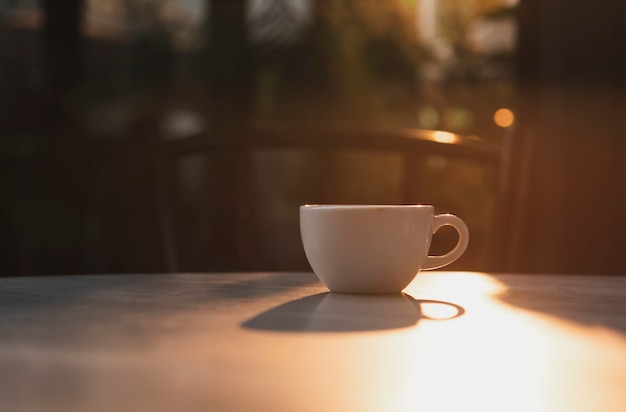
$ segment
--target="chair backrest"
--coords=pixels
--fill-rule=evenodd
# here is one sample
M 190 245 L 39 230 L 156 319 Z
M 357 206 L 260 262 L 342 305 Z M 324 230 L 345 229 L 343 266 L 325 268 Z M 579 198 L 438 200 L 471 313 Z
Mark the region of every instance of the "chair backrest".
M 167 181 L 163 181 L 168 193 L 166 209 L 171 211 L 174 239 L 167 242 L 174 244 L 178 263 L 176 270 L 257 270 L 306 269 L 306 263 L 299 249 L 297 206 L 302 203 L 344 203 L 353 201 L 346 193 L 340 177 L 345 164 L 345 153 L 359 153 L 365 155 L 389 155 L 395 159 L 400 181 L 395 183 L 396 193 L 390 198 L 382 198 L 383 203 L 416 203 L 433 202 L 424 193 L 419 176 L 427 159 L 433 156 L 437 159 L 458 160 L 492 170 L 498 177 L 502 161 L 502 147 L 473 136 L 464 136 L 443 131 L 408 129 L 380 129 L 334 128 L 300 129 L 271 126 L 260 126 L 230 140 L 216 138 L 210 135 L 198 135 L 180 139 L 163 141 L 161 147 L 168 166 Z M 300 165 L 307 162 L 310 172 L 294 176 L 298 192 L 285 200 L 272 186 L 271 176 L 263 181 L 257 155 L 264 153 L 282 153 L 292 157 L 292 161 Z M 190 158 L 206 158 L 203 183 L 205 200 L 191 199 L 184 193 L 185 177 L 180 175 L 181 162 Z M 270 202 L 280 203 L 281 211 L 272 218 L 260 216 L 262 207 Z M 488 242 L 496 225 L 495 220 L 479 230 L 483 232 L 482 249 L 490 247 Z M 285 237 L 271 232 L 278 226 L 290 234 Z M 492 193 L 496 198 L 500 195 L 495 184 Z M 488 257 L 488 250 L 475 251 Z M 281 257 L 272 259 L 272 253 Z M 272 164 L 271 157 L 265 164 Z M 194 202 L 203 206 L 193 206 Z

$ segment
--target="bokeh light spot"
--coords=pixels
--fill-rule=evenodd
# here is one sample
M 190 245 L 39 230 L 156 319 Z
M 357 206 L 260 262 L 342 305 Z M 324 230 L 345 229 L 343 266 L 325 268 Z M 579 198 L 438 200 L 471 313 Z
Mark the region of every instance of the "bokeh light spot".
M 503 128 L 507 128 L 513 125 L 515 120 L 515 116 L 513 112 L 509 109 L 505 108 L 499 108 L 494 114 L 493 118 L 496 125 Z

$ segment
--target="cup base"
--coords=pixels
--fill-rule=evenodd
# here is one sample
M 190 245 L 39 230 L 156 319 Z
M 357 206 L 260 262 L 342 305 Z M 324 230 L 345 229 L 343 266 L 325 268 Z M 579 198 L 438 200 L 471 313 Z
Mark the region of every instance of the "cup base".
M 339 282 L 326 282 L 318 275 L 317 275 L 320 280 L 332 293 L 354 295 L 389 295 L 400 294 L 409 284 L 399 285 L 389 285 L 388 283 L 382 284 L 364 284 L 364 283 L 357 285 L 351 284 L 336 284 Z

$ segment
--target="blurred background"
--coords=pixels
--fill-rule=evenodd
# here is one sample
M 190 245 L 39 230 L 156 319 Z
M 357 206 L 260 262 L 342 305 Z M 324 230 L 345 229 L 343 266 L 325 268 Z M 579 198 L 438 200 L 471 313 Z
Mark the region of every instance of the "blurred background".
M 0 276 L 102 273 L 265 270 L 309 270 L 299 240 L 298 205 L 306 203 L 429 203 L 440 212 L 454 212 L 468 223 L 472 237 L 469 250 L 452 269 L 536 272 L 626 274 L 623 251 L 626 246 L 626 96 L 626 1 L 609 0 L 165 0 L 0 0 Z M 433 252 L 443 252 L 456 242 L 455 231 L 442 230 L 435 238 Z

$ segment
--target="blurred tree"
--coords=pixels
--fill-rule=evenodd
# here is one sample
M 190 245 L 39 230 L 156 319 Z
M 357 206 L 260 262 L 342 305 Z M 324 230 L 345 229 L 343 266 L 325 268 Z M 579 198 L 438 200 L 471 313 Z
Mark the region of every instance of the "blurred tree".
M 407 110 L 408 103 L 416 98 L 417 82 L 417 65 L 422 54 L 415 35 L 415 11 L 412 5 L 400 0 L 385 2 L 320 0 L 311 3 L 309 28 L 304 35 L 302 30 L 291 29 L 294 41 L 280 43 L 279 52 L 274 48 L 268 52 L 265 47 L 257 51 L 256 68 L 270 80 L 275 90 L 275 116 L 296 120 L 301 123 L 314 122 L 359 123 L 380 121 L 393 110 Z M 265 22 L 270 25 L 273 20 L 283 20 L 287 27 L 305 24 L 302 19 L 296 24 L 299 19 L 282 8 L 275 7 L 266 9 Z M 274 21 L 274 25 L 281 26 L 279 22 Z
M 314 24 L 312 32 L 316 56 L 320 56 L 319 68 L 324 71 L 323 78 L 332 91 L 329 100 L 337 121 L 376 122 L 376 116 L 389 114 L 390 104 L 392 111 L 407 110 L 401 107 L 402 103 L 414 102 L 416 97 L 417 69 L 420 56 L 420 49 L 415 36 L 415 9 L 401 0 L 384 2 L 370 1 L 330 1 L 316 2 L 314 9 Z

